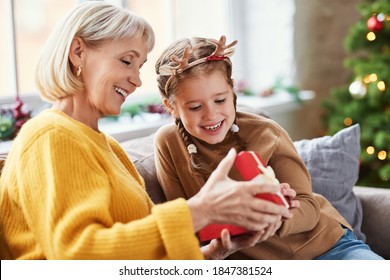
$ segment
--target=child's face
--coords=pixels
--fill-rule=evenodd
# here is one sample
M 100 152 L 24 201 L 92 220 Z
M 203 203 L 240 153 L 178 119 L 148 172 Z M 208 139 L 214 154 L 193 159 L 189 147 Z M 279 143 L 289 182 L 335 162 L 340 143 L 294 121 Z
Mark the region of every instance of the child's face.
M 174 105 L 170 111 L 175 117 L 179 117 L 187 131 L 193 136 L 210 144 L 215 144 L 223 141 L 234 121 L 236 112 L 234 107 L 233 90 L 231 86 L 226 81 L 225 75 L 220 71 L 215 71 L 210 74 L 205 74 L 192 78 L 188 78 L 182 81 L 176 94 Z

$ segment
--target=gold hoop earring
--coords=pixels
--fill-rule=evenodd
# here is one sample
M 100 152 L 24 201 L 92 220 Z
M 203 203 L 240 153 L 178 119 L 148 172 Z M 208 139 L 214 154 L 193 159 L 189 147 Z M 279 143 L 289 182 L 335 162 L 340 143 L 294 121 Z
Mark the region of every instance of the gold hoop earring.
M 76 74 L 76 75 L 78 78 L 81 74 L 82 70 L 82 66 L 80 65 L 79 64 Z

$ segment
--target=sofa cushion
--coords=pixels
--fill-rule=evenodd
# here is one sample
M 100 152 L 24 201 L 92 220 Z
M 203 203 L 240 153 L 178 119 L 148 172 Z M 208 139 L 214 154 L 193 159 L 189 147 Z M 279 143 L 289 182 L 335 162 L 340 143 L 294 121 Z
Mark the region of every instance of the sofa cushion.
M 121 145 L 127 153 L 135 166 L 137 170 L 143 178 L 145 182 L 146 189 L 153 202 L 157 204 L 166 201 L 166 199 L 161 187 L 158 181 L 156 171 L 154 157 L 154 144 L 153 140 L 154 134 L 145 137 L 129 140 L 121 143 Z
M 375 252 L 388 260 L 390 259 L 390 244 L 389 240 L 390 232 L 390 219 L 389 215 L 390 211 L 390 189 L 385 189 L 369 187 L 359 187 L 354 187 L 354 192 L 361 202 L 363 207 L 363 219 L 362 230 L 366 236 L 366 242 L 371 248 Z
M 353 188 L 358 180 L 359 168 L 360 146 L 360 126 L 356 124 L 340 131 L 332 136 L 326 136 L 313 139 L 307 139 L 294 142 L 295 147 L 307 166 L 312 179 L 312 185 L 313 191 L 326 197 L 331 203 L 352 226 L 357 237 L 365 241 L 365 236 L 362 232 L 361 228 L 363 216 L 362 213 L 362 206 L 360 200 L 354 195 Z

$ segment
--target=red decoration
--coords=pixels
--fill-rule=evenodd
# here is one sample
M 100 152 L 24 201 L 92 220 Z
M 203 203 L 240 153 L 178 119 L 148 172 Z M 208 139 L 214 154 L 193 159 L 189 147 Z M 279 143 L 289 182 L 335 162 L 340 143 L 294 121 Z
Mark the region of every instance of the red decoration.
M 152 113 L 165 114 L 169 112 L 160 104 L 149 104 L 147 107 L 147 111 L 150 113 Z
M 367 26 L 370 31 L 375 32 L 381 31 L 383 28 L 383 21 L 378 20 L 377 16 L 375 15 L 374 15 L 370 17 L 367 22 Z
M 206 61 L 220 61 L 226 59 L 224 58 L 228 58 L 226 56 L 222 56 L 212 55 L 208 57 L 207 56 Z
M 13 116 L 15 120 L 15 136 L 26 121 L 31 118 L 31 108 L 30 108 L 23 103 L 22 99 L 18 96 L 17 96 L 14 109 L 13 110 Z
M 243 151 L 238 154 L 235 161 L 235 166 L 239 172 L 242 178 L 247 181 L 254 179 L 255 181 L 257 176 L 263 174 L 261 170 L 258 166 L 260 165 L 265 166 L 263 161 L 257 153 L 253 152 Z M 210 224 L 202 229 L 198 234 L 200 241 L 208 241 L 212 239 L 220 238 L 221 232 L 224 229 L 228 229 L 230 236 L 236 236 L 250 232 L 246 229 L 238 226 L 226 224 Z M 281 205 L 285 205 L 288 209 L 289 207 L 288 197 L 287 199 L 280 193 L 272 194 L 274 193 L 262 193 L 256 195 L 257 198 L 267 200 Z

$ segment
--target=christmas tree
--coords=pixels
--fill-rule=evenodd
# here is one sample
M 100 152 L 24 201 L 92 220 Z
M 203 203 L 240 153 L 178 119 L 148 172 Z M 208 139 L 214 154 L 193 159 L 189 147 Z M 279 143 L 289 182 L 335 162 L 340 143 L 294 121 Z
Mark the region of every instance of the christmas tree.
M 345 46 L 348 56 L 345 62 L 345 66 L 352 70 L 353 76 L 349 85 L 332 89 L 330 99 L 324 102 L 325 113 L 324 117 L 325 125 L 331 135 L 341 129 L 356 123 L 360 123 L 361 133 L 361 144 L 360 169 L 358 185 L 390 188 L 390 45 L 390 0 L 363 0 L 358 7 L 361 16 L 359 21 L 352 26 L 345 40 Z

